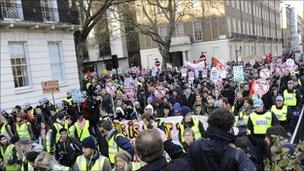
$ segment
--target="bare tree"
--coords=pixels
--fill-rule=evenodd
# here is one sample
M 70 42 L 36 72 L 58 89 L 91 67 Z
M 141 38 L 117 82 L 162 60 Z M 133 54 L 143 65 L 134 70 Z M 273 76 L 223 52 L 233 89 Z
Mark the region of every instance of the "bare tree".
M 170 50 L 170 46 L 172 37 L 175 30 L 176 25 L 185 15 L 183 11 L 188 7 L 188 2 L 179 0 L 137 0 L 136 2 L 128 3 L 123 5 L 119 7 L 119 11 L 124 15 L 124 22 L 131 24 L 142 34 L 150 37 L 153 41 L 157 43 L 159 51 L 163 59 L 162 66 L 164 70 L 167 66 L 168 61 L 169 63 Z M 158 30 L 159 26 L 163 26 L 166 28 L 166 32 L 162 35 Z M 136 11 L 136 17 L 129 16 L 133 10 Z M 182 8 L 182 10 L 178 10 L 178 8 Z
M 88 57 L 86 43 L 87 45 L 87 39 L 89 34 L 96 24 L 100 22 L 103 17 L 106 17 L 107 12 L 110 7 L 128 2 L 135 1 L 133 0 L 74 0 L 75 5 L 78 10 L 80 14 L 81 25 L 81 29 L 75 32 L 74 34 L 76 50 L 76 55 L 77 59 L 78 69 L 80 79 L 80 83 L 83 76 L 83 71 L 82 71 L 84 59 Z

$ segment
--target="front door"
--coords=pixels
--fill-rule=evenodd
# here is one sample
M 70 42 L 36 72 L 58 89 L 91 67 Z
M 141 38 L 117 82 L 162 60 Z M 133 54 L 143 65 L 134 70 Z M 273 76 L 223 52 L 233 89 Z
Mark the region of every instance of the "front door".
M 180 52 L 170 52 L 170 55 L 169 62 L 172 66 L 173 67 L 182 67 L 183 65 L 183 56 L 182 52 L 178 51 Z

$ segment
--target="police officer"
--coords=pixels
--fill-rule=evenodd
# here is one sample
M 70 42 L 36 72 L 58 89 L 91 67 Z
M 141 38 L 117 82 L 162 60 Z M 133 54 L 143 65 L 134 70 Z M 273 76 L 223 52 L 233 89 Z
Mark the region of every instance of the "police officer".
M 287 125 L 288 119 L 288 110 L 287 106 L 283 104 L 284 98 L 281 96 L 277 96 L 276 99 L 276 103 L 271 108 L 271 112 L 273 112 L 276 116 L 281 126 L 284 126 L 282 127 L 286 128 L 288 124 Z
M 247 123 L 250 135 L 251 133 L 251 139 L 256 148 L 257 155 L 260 160 L 256 162 L 263 167 L 263 161 L 265 145 L 265 141 L 264 141 L 267 129 L 270 127 L 278 124 L 278 121 L 274 113 L 265 110 L 263 102 L 261 99 L 257 99 L 253 102 L 253 106 L 255 109 L 255 111 L 249 115 L 248 124 Z
M 110 121 L 106 120 L 102 122 L 99 127 L 99 130 L 102 136 L 106 139 L 108 146 L 108 154 L 111 165 L 115 163 L 115 155 L 119 152 L 123 151 L 127 151 L 133 158 L 134 152 L 134 150 L 132 145 L 129 139 L 123 135 L 119 133 L 117 129 L 113 128 L 112 124 Z
M 14 126 L 15 126 L 15 130 L 18 135 L 20 138 L 24 138 L 33 139 L 33 133 L 31 125 L 24 117 L 26 116 L 22 116 L 18 114 L 17 116 L 16 114 L 16 122 Z
M 284 102 L 284 106 L 285 105 L 290 109 L 297 107 L 301 102 L 301 98 L 299 92 L 295 89 L 294 88 L 294 84 L 293 80 L 289 80 L 287 86 L 288 84 L 288 88 L 287 89 L 283 91 Z
M 110 171 L 112 170 L 111 166 L 107 157 L 101 155 L 96 149 L 96 144 L 94 138 L 90 136 L 90 137 L 85 138 L 82 142 L 82 148 L 83 154 L 77 157 L 76 161 L 72 168 L 72 170 L 79 171 L 95 171 L 99 170 L 106 171 Z
M 65 101 L 70 105 L 72 106 L 74 104 L 71 93 L 69 92 L 67 92 L 67 96 L 66 99 L 63 100 Z
M 183 107 L 181 111 L 181 113 L 183 116 L 183 120 L 181 121 L 177 124 L 177 128 L 179 129 L 179 138 L 181 143 L 185 142 L 184 136 L 184 132 L 186 128 L 191 128 L 191 129 L 194 133 L 194 137 L 196 140 L 201 139 L 205 131 L 203 126 L 201 122 L 197 118 L 193 118 L 191 115 L 191 109 L 187 107 Z

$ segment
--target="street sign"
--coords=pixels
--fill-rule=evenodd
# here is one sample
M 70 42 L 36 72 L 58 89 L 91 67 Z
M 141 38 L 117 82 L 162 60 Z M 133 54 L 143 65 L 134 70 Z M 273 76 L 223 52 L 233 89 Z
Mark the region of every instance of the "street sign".
M 49 81 L 41 82 L 42 89 L 43 93 L 53 93 L 58 92 L 60 91 L 59 86 L 58 80 L 53 80 Z
M 219 72 L 217 68 L 216 67 L 212 67 L 211 70 L 210 75 L 210 79 L 211 81 L 216 82 L 219 80 Z
M 115 84 L 111 81 L 110 81 L 106 83 L 106 92 L 111 95 L 113 96 L 115 94 L 116 88 Z
M 241 82 L 245 81 L 244 80 L 244 73 L 243 66 L 234 66 L 233 69 L 233 75 L 234 81 Z
M 165 97 L 166 93 L 165 88 L 163 86 L 159 85 L 155 87 L 154 93 L 155 97 L 160 99 L 161 98 Z
M 271 72 L 268 68 L 264 68 L 262 69 L 261 69 L 259 74 L 260 78 L 265 79 L 270 78 L 271 74 Z
M 261 96 L 262 95 L 266 94 L 268 91 L 270 87 L 268 82 L 264 79 L 259 79 L 255 81 L 254 84 L 253 89 L 255 93 Z
M 155 61 L 155 66 L 159 67 L 160 65 L 160 61 L 158 60 Z
M 125 94 L 126 94 L 128 98 L 134 98 L 135 94 L 134 89 L 132 86 L 126 86 L 125 89 Z

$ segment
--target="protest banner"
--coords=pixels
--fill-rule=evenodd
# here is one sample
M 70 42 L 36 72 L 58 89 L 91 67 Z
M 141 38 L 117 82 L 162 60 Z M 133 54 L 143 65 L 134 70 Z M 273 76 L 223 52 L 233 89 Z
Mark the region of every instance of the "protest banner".
M 143 131 L 143 121 L 133 120 L 124 120 L 120 121 L 114 121 L 114 127 L 122 134 L 131 139 L 131 140 L 136 138 L 138 136 L 139 132 Z M 179 143 L 178 135 L 179 131 L 178 127 L 177 129 L 177 124 L 184 118 L 181 116 L 173 116 L 175 117 L 158 118 L 159 120 L 164 122 L 165 132 L 168 138 L 177 143 Z M 193 115 L 191 117 L 199 119 L 202 123 L 205 129 L 207 129 L 208 125 L 207 120 L 207 116 Z
M 208 71 L 205 67 L 202 71 L 202 78 L 207 78 L 208 76 Z
M 161 85 L 159 85 L 155 87 L 154 93 L 155 97 L 159 99 L 163 98 L 166 94 L 165 88 Z
M 182 68 L 181 71 L 181 73 L 182 77 L 186 77 L 187 75 L 187 69 L 186 68 Z
M 189 69 L 201 71 L 205 68 L 205 63 L 206 62 L 202 61 L 198 63 L 193 63 L 186 61 L 184 61 L 185 66 L 189 68 Z
M 243 66 L 234 66 L 233 69 L 233 77 L 234 81 L 241 82 L 245 81 L 244 80 L 244 73 Z

